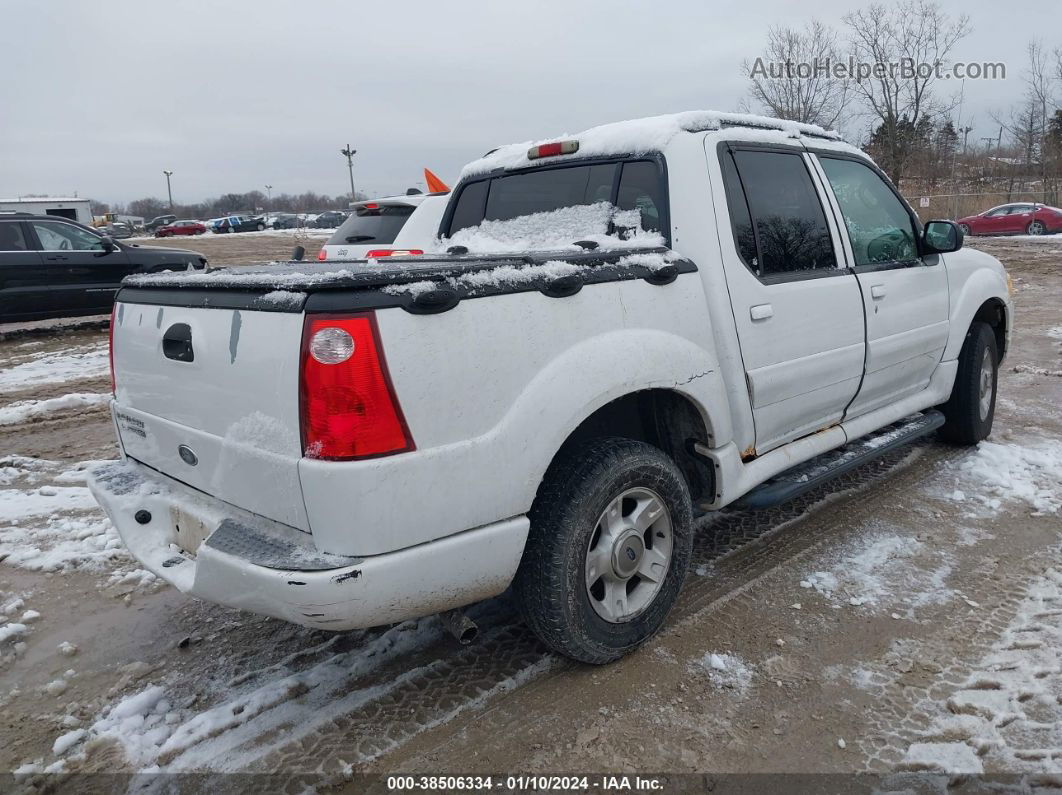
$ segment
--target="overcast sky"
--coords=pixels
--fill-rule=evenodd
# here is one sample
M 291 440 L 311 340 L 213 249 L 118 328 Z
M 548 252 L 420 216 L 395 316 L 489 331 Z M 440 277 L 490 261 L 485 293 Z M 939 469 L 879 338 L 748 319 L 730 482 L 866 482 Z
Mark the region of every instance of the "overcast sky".
M 810 5 L 774 0 L 739 2 L 423 2 L 374 3 L 315 0 L 229 3 L 55 0 L 3 3 L 0 40 L 5 76 L 0 82 L 0 196 L 74 193 L 112 202 L 152 195 L 165 197 L 164 169 L 172 169 L 175 201 L 197 201 L 223 192 L 273 188 L 273 193 L 308 190 L 337 194 L 349 190 L 346 163 L 338 151 L 348 142 L 356 148 L 355 185 L 371 195 L 399 192 L 419 183 L 424 165 L 451 181 L 464 163 L 500 144 L 572 132 L 603 122 L 688 109 L 735 110 L 745 88 L 739 63 L 760 53 L 771 24 L 801 25 L 812 15 L 833 26 L 854 3 L 826 0 Z M 946 10 L 970 14 L 973 32 L 955 52 L 955 60 L 1007 62 L 1007 82 L 966 82 L 964 116 L 973 120 L 971 140 L 998 132 L 987 113 L 1018 98 L 1027 40 L 1040 32 L 1049 49 L 1062 44 L 1049 2 L 1033 13 L 1015 6 L 1010 13 L 996 0 L 946 0 Z

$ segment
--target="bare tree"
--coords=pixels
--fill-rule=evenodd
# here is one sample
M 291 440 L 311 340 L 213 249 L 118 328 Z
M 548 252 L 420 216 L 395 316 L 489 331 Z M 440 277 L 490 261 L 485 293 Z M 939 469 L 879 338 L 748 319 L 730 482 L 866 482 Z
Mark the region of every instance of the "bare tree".
M 742 103 L 743 110 L 756 109 L 778 118 L 823 126 L 828 129 L 836 127 L 850 98 L 849 80 L 842 78 L 833 78 L 828 67 L 839 60 L 836 32 L 814 19 L 801 30 L 776 26 L 769 29 L 767 46 L 762 54 L 753 62 L 745 60 L 742 65 L 743 72 L 749 79 L 748 97 Z
M 933 92 L 955 45 L 970 32 L 969 19 L 964 14 L 954 21 L 932 0 L 904 0 L 888 6 L 876 3 L 842 17 L 849 30 L 852 55 L 856 62 L 872 66 L 871 74 L 854 81 L 854 91 L 861 98 L 877 129 L 884 150 L 880 153 L 883 167 L 893 181 L 899 183 L 909 156 L 910 136 L 905 134 L 905 127 L 917 127 L 924 117 L 936 116 L 947 110 Z
M 1046 183 L 1048 176 L 1048 165 L 1044 150 L 1053 106 L 1056 77 L 1052 72 L 1049 55 L 1040 41 L 1033 40 L 1027 46 L 1028 63 L 1022 73 L 1024 88 L 1022 102 L 1005 114 L 994 112 L 989 115 L 1004 129 L 1022 157 L 1026 174 L 1033 174 L 1033 165 L 1038 164 L 1041 179 Z

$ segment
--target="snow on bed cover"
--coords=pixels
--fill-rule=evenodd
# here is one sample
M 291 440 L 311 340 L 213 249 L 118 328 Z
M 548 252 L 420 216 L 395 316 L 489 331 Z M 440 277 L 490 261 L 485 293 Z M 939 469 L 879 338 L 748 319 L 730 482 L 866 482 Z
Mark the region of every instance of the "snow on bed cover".
M 748 114 L 727 113 L 714 111 L 689 111 L 679 113 L 616 122 L 594 127 L 574 135 L 567 133 L 539 140 L 506 145 L 465 166 L 461 173 L 462 178 L 501 168 L 509 169 L 541 164 L 557 160 L 571 159 L 571 155 L 529 160 L 526 154 L 531 147 L 552 142 L 574 139 L 579 141 L 578 157 L 620 154 L 643 154 L 663 149 L 676 134 L 686 132 L 719 130 L 731 126 L 758 128 L 758 137 L 773 134 L 794 139 L 806 135 L 840 140 L 840 135 L 817 126 Z
M 597 242 L 599 252 L 631 252 L 620 257 L 613 267 L 642 267 L 656 270 L 678 257 L 674 253 L 643 251 L 664 246 L 666 241 L 660 233 L 643 229 L 639 210 L 621 211 L 606 201 L 517 217 L 502 221 L 486 221 L 479 226 L 463 229 L 447 240 L 436 241 L 426 250 L 440 257 L 449 257 L 445 249 L 461 244 L 472 255 L 504 257 L 532 252 L 586 253 L 575 241 Z M 390 271 L 406 273 L 445 267 L 469 271 L 444 281 L 471 289 L 528 282 L 541 277 L 555 277 L 585 271 L 591 267 L 553 259 L 543 264 L 516 266 L 502 261 L 494 268 L 483 268 L 483 261 L 450 259 L 442 266 L 433 258 L 416 259 L 352 261 L 339 268 L 330 263 L 292 265 L 279 263 L 258 267 L 138 275 L 127 277 L 124 283 L 133 286 L 216 286 L 238 288 L 274 288 L 257 300 L 262 304 L 297 306 L 304 296 L 297 290 Z M 438 287 L 440 282 L 418 282 L 395 285 L 383 289 L 390 294 L 414 294 Z M 624 236 L 608 233 L 610 227 L 624 230 Z

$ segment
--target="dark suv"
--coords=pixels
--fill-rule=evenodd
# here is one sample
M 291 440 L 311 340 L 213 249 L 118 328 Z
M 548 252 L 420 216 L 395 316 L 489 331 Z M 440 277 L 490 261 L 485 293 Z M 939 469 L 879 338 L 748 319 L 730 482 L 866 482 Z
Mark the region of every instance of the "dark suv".
M 109 313 L 122 278 L 129 274 L 206 267 L 206 259 L 197 252 L 120 243 L 92 228 L 62 218 L 21 213 L 0 214 L 0 322 Z

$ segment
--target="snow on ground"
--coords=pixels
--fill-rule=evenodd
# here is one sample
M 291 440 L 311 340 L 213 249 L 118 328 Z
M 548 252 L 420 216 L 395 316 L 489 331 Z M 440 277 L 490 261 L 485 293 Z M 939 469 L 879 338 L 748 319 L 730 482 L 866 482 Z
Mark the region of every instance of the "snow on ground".
M 18 424 L 42 417 L 56 412 L 80 408 L 102 405 L 108 402 L 111 396 L 107 394 L 93 393 L 71 393 L 60 397 L 41 400 L 29 400 L 19 401 L 0 407 L 0 425 L 11 425 Z
M 985 441 L 978 444 L 975 450 L 953 466 L 957 488 L 949 494 L 952 500 L 997 512 L 1007 502 L 1020 501 L 1030 506 L 1037 515 L 1057 514 L 1062 508 L 1062 441 L 1055 439 L 1039 439 L 1022 443 Z
M 341 636 L 334 636 L 313 648 L 305 649 L 265 669 L 247 672 L 228 682 L 219 682 L 212 693 L 199 691 L 192 697 L 180 694 L 177 681 L 157 682 L 104 708 L 85 733 L 75 739 L 64 734 L 56 739 L 57 756 L 87 740 L 109 739 L 117 743 L 133 766 L 141 770 L 244 770 L 274 750 L 305 737 L 329 721 L 386 698 L 392 692 L 440 664 L 438 659 L 419 666 L 401 667 L 395 675 L 382 674 L 384 668 L 439 640 L 444 630 L 436 617 L 402 623 L 377 635 L 365 633 L 367 641 L 350 651 L 326 654 Z M 548 669 L 555 659 L 548 657 L 472 696 L 460 699 L 448 712 L 424 723 L 418 732 L 440 724 L 502 692 L 513 689 Z M 294 670 L 295 658 L 321 655 L 323 659 L 307 668 Z M 29 765 L 37 770 L 55 762 L 39 758 Z M 369 762 L 352 749 L 350 762 Z M 395 748 L 407 737 L 392 740 Z
M 1004 632 L 965 680 L 949 696 L 934 724 L 908 750 L 900 769 L 952 773 L 979 773 L 983 770 L 1058 775 L 1062 772 L 1062 707 L 1059 696 L 1060 673 L 1062 669 L 1062 574 L 1053 568 L 1029 582 L 1017 612 Z
M 835 564 L 827 569 L 808 572 L 799 582 L 800 587 L 816 593 L 837 609 L 846 608 L 901 611 L 907 614 L 922 606 L 950 601 L 956 593 L 946 584 L 952 568 L 948 553 L 930 547 L 881 523 L 872 522 L 836 552 Z M 931 558 L 928 566 L 914 565 L 914 558 Z
M 0 393 L 26 389 L 42 384 L 60 383 L 82 379 L 105 377 L 109 371 L 108 347 L 106 342 L 95 342 L 89 345 L 73 346 L 61 352 L 32 353 L 23 360 L 0 369 Z
M 59 463 L 10 455 L 0 461 L 0 481 L 5 487 L 0 489 L 0 559 L 6 565 L 36 571 L 64 571 L 76 568 L 107 573 L 111 584 L 118 582 L 145 585 L 154 581 L 154 576 L 135 565 L 113 527 L 84 484 L 84 469 L 91 461 L 68 470 Z
M 706 674 L 711 684 L 716 688 L 736 691 L 743 694 L 751 685 L 754 673 L 754 667 L 738 656 L 727 653 L 708 652 L 693 662 L 689 667 L 692 673 L 702 675 Z

